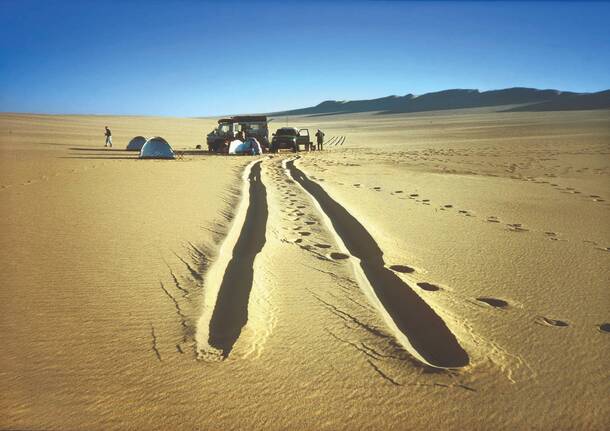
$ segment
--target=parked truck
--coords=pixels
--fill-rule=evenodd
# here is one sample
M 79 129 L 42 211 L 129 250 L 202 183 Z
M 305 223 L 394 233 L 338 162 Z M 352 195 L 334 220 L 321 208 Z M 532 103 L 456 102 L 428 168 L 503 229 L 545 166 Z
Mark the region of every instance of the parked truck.
M 313 148 L 308 129 L 299 129 L 292 127 L 284 127 L 277 130 L 273 135 L 270 151 L 277 152 L 281 149 L 290 149 L 296 152 L 300 151 L 300 147 L 302 146 L 304 150 L 309 150 Z
M 268 120 L 266 116 L 233 116 L 235 117 L 225 118 L 218 120 L 218 126 L 212 132 L 207 135 L 207 143 L 209 152 L 217 152 L 221 151 L 225 148 L 227 141 L 230 142 L 238 138 L 244 140 L 251 137 L 257 140 L 264 150 L 268 149 L 269 143 Z

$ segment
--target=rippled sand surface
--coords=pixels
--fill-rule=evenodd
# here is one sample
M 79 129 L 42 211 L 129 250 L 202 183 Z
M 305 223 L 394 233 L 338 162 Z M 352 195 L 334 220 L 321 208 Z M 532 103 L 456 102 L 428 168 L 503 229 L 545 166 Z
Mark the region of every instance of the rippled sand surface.
M 326 131 L 326 151 L 255 158 L 188 154 L 175 161 L 144 161 L 123 150 L 132 135 L 163 136 L 177 149 L 201 145 L 214 120 L 166 118 L 0 115 L 0 269 L 0 369 L 3 385 L 0 401 L 0 428 L 37 429 L 287 429 L 603 429 L 610 419 L 606 400 L 608 391 L 610 244 L 610 112 L 600 111 L 498 114 L 479 110 L 390 116 L 365 114 L 287 118 L 291 125 Z M 103 149 L 103 125 L 112 128 L 115 148 Z

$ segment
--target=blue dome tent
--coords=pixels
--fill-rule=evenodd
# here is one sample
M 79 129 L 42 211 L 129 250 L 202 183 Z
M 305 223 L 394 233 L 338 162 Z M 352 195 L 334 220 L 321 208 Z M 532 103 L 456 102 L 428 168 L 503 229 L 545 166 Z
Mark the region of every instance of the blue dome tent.
M 139 158 L 142 159 L 174 159 L 175 155 L 171 147 L 168 142 L 164 139 L 160 137 L 154 137 L 147 140 L 145 144 L 141 147 Z

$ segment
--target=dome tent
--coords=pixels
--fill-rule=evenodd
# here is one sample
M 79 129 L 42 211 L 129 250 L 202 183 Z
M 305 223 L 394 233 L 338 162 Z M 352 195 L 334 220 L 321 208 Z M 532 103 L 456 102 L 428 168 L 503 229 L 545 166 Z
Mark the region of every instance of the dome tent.
M 262 154 L 262 149 L 259 143 L 255 138 L 249 137 L 245 141 L 235 140 L 230 143 L 228 153 L 231 154 L 237 154 L 258 155 Z
M 145 137 L 141 136 L 137 136 L 133 138 L 132 138 L 128 144 L 126 148 L 127 151 L 140 151 L 143 146 L 147 140 Z
M 164 139 L 160 137 L 154 137 L 147 140 L 140 151 L 139 158 L 144 159 L 174 159 L 175 155 L 171 147 L 168 142 Z

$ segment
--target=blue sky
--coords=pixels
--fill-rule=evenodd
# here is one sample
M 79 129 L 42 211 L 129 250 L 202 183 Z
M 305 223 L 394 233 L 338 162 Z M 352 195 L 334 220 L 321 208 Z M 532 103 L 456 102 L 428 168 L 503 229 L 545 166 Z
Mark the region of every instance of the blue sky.
M 359 99 L 427 92 L 453 88 L 477 88 L 482 90 L 521 86 L 588 92 L 610 89 L 610 2 L 448 2 L 351 0 L 338 1 L 233 1 L 213 2 L 191 1 L 70 1 L 0 0 L 0 111 L 9 112 L 123 114 L 200 116 L 269 111 L 310 106 L 328 99 Z

